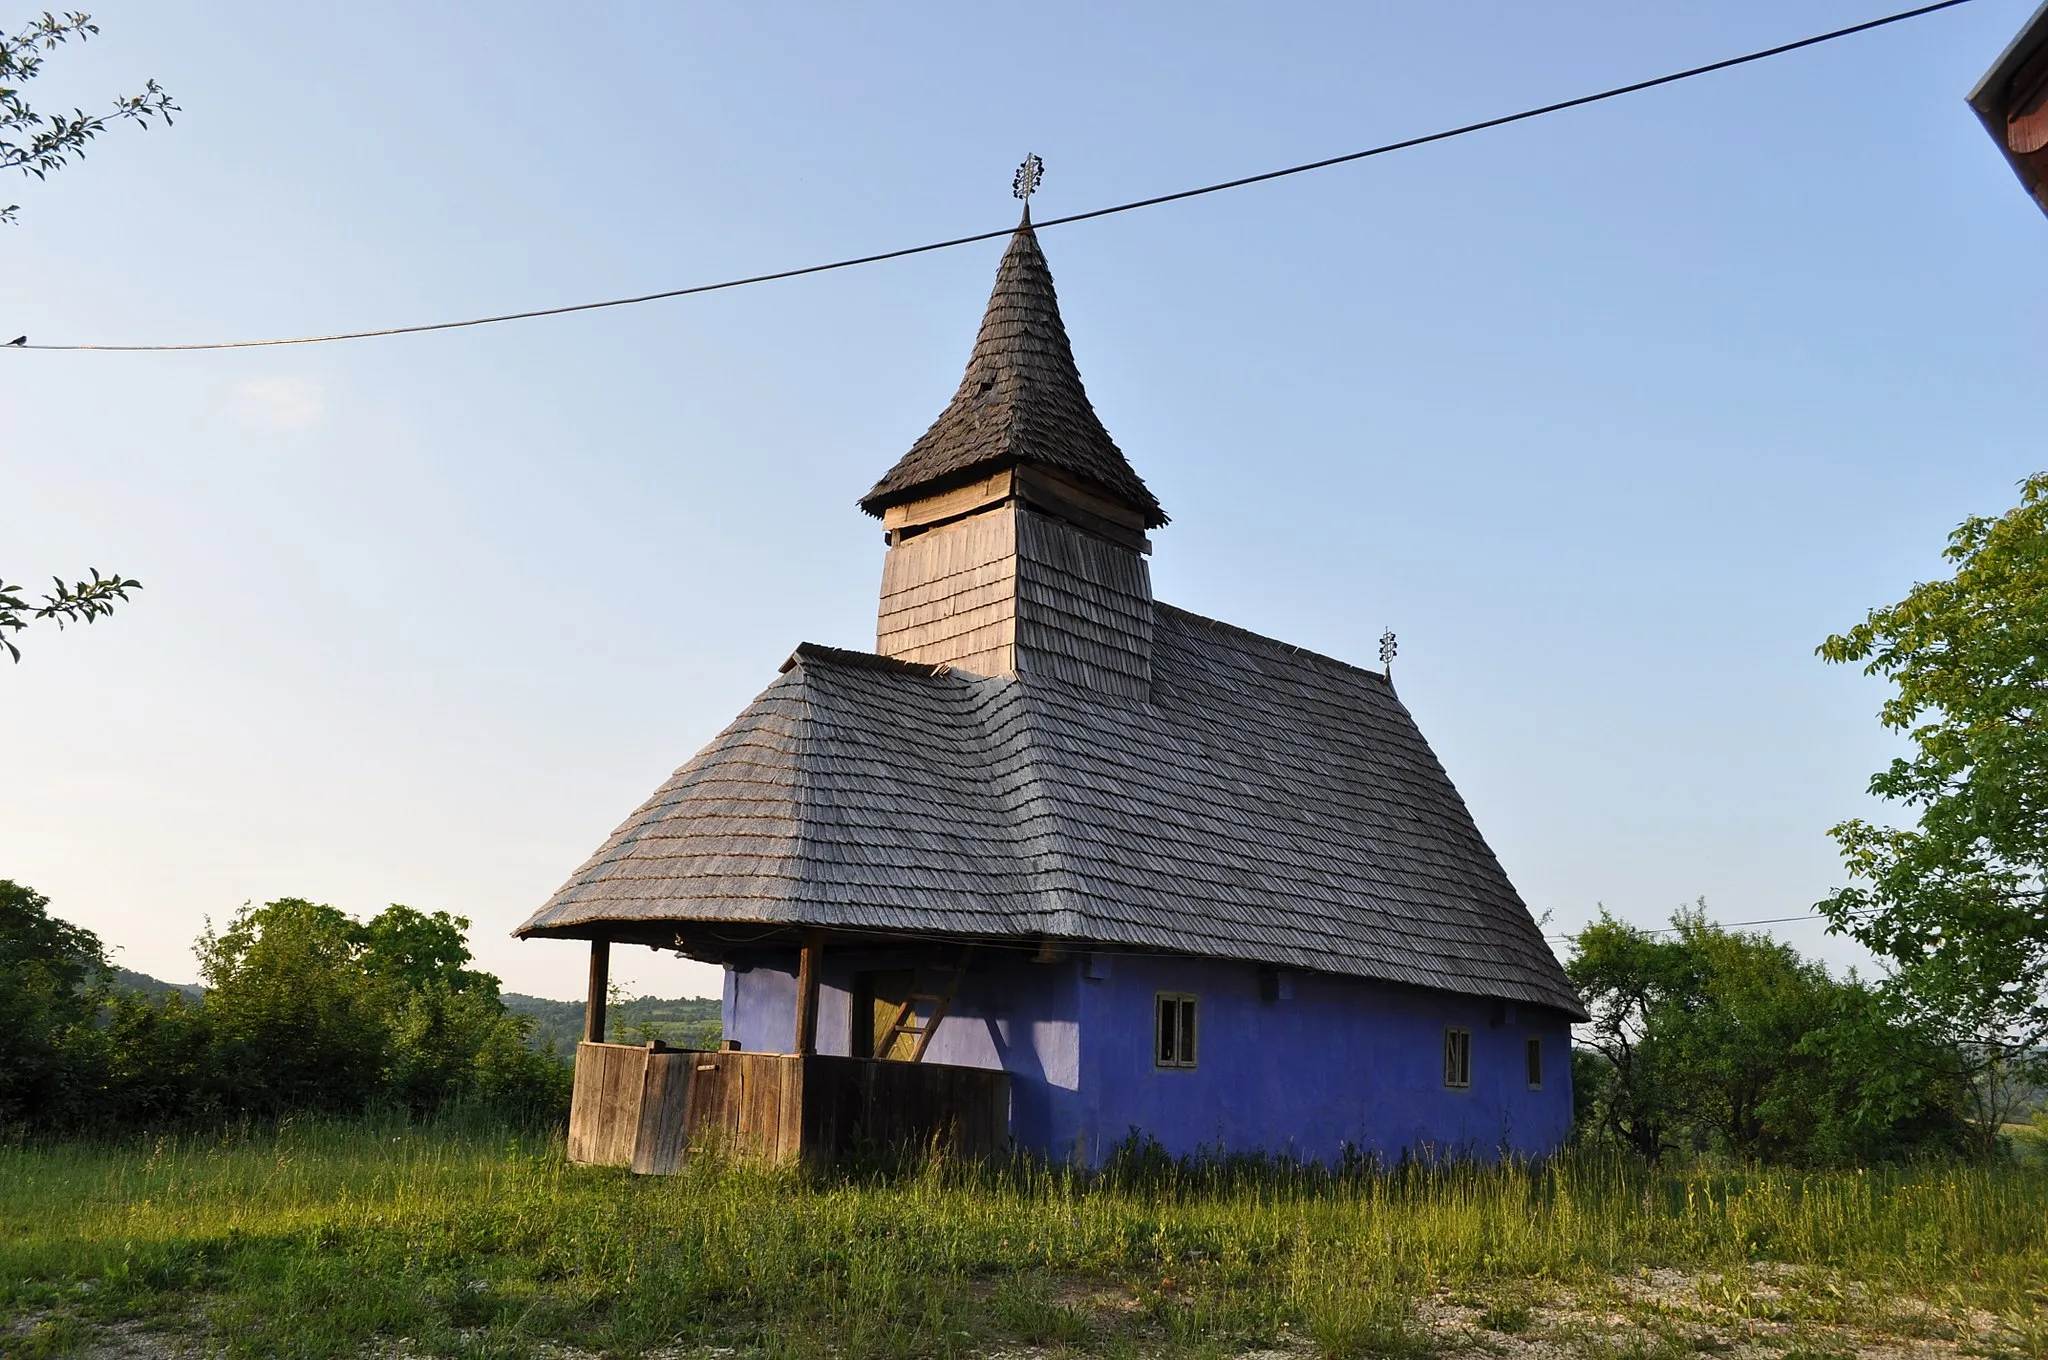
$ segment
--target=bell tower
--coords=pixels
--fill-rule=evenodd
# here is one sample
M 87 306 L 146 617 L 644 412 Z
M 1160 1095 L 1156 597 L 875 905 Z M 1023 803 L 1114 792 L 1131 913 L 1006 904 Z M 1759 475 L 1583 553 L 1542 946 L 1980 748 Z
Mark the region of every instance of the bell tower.
M 887 535 L 876 650 L 885 655 L 979 673 L 1066 682 L 1142 701 L 1149 693 L 1153 604 L 1147 563 L 1150 530 L 1163 526 L 1168 517 L 1109 436 L 1087 399 L 1058 308 L 1052 277 L 1031 225 L 1025 181 L 1036 157 L 1018 175 L 1025 215 L 1008 243 L 963 381 L 936 422 L 860 502 L 863 509 L 882 519 Z

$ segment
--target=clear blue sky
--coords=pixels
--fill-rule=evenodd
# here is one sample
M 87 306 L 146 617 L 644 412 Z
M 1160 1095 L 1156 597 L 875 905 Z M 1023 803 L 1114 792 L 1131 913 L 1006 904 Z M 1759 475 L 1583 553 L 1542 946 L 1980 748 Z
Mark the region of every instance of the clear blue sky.
M 1562 931 L 1606 906 L 1650 924 L 1699 895 L 1725 920 L 1798 915 L 1841 878 L 1825 828 L 1870 808 L 1863 783 L 1894 747 L 1874 723 L 1879 687 L 1813 659 L 1817 641 L 1939 570 L 1938 547 L 1960 517 L 2010 506 L 2018 479 L 2041 468 L 2048 230 L 1961 101 L 2033 0 L 1978 4 L 1675 88 L 1312 176 L 1043 234 L 1083 373 L 1103 419 L 1175 518 L 1155 539 L 1162 599 L 1362 663 L 1397 628 L 1397 681 L 1524 896 Z M 1000 242 L 841 274 L 568 319 L 337 346 L 191 355 L 0 354 L 0 571 L 17 583 L 97 565 L 144 579 L 137 601 L 88 631 L 27 633 L 22 665 L 0 668 L 0 873 L 33 884 L 151 974 L 192 978 L 191 938 L 245 901 L 300 894 L 366 913 L 394 901 L 471 916 L 479 958 L 517 990 L 576 996 L 582 948 L 506 937 L 632 808 L 766 683 L 798 640 L 871 647 L 881 534 L 852 503 L 940 411 L 964 364 Z M 109 4 L 102 39 L 53 63 L 39 99 L 90 107 L 155 75 L 186 107 L 173 130 L 117 130 L 48 185 L 8 186 L 24 224 L 0 230 L 0 338 L 164 342 L 381 326 L 685 285 L 1007 225 L 1009 172 L 1027 150 L 1048 161 L 1041 213 L 1052 215 L 1357 148 L 1756 48 L 1883 13 L 1883 3 L 856 6 Z M 635 953 L 619 969 L 628 986 L 672 994 L 712 986 L 711 970 Z M 1779 933 L 1841 965 L 1857 955 L 1804 924 Z

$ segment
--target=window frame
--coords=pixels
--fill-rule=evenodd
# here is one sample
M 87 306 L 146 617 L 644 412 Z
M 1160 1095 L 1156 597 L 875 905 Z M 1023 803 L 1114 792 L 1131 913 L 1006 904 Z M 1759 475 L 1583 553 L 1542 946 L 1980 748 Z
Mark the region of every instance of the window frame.
M 1525 1076 L 1527 1080 L 1527 1089 L 1534 1091 L 1542 1091 L 1544 1084 L 1544 1070 L 1545 1062 L 1542 1036 L 1534 1035 L 1526 1035 L 1524 1044 L 1525 1060 Z
M 1472 1029 L 1466 1026 L 1445 1026 L 1442 1051 L 1444 1088 L 1452 1090 L 1469 1090 L 1472 1084 Z
M 1187 1071 L 1197 1069 L 1200 1050 L 1199 1025 L 1199 996 L 1193 993 L 1174 991 L 1155 992 L 1154 1009 L 1155 1026 L 1153 1047 L 1154 1069 L 1166 1071 Z M 1170 1005 L 1173 1014 L 1172 1055 L 1167 1055 L 1164 1041 L 1167 1036 L 1164 1019 Z

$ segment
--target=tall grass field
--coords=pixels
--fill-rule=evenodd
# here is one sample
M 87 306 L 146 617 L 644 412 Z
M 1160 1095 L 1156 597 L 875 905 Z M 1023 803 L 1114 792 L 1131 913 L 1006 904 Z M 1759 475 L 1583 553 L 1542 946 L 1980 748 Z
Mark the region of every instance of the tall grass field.
M 1238 1355 L 1264 1350 L 1337 1357 L 1450 1351 L 1643 1357 L 1760 1346 L 1798 1360 L 1850 1353 L 1875 1336 L 1981 1354 L 2048 1355 L 2048 1177 L 2038 1165 L 1942 1166 L 1856 1173 L 1657 1172 L 1612 1161 L 1568 1158 L 1544 1166 L 1421 1168 L 1331 1176 L 1264 1167 L 1084 1178 L 1057 1169 L 931 1165 L 890 1174 L 772 1172 L 699 1159 L 680 1177 L 653 1179 L 567 1164 L 559 1136 L 369 1121 L 132 1142 L 29 1143 L 0 1147 L 0 1341 L 10 1356 L 54 1356 L 99 1348 L 244 1356 L 679 1354 L 723 1348 L 772 1356 L 911 1357 L 979 1354 Z

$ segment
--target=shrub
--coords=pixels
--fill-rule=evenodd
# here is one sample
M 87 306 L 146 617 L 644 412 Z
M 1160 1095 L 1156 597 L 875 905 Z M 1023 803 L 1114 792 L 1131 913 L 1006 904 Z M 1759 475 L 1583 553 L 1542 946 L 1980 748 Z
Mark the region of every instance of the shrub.
M 1612 1142 L 1653 1161 L 1671 1152 L 1726 1154 L 1748 1160 L 1820 1165 L 1862 1164 L 1958 1150 L 1968 1141 L 1955 1052 L 1888 1007 L 1883 996 L 1854 977 L 1839 980 L 1780 941 L 1713 926 L 1696 910 L 1676 914 L 1671 931 L 1653 934 L 1603 916 L 1579 933 L 1568 971 L 1594 1013 L 1573 1068 L 1580 1140 Z
M 480 1108 L 523 1120 L 556 1119 L 566 1111 L 571 1073 L 552 1051 L 534 1051 L 527 1041 L 532 1022 L 505 1009 L 495 976 L 470 969 L 466 919 L 394 906 L 363 924 L 330 906 L 292 897 L 244 909 L 218 934 L 209 926 L 197 947 L 208 991 L 196 1005 L 175 993 L 156 999 L 115 987 L 98 938 L 48 915 L 46 898 L 18 884 L 0 880 L 0 1034 L 0 1126 L 136 1128 L 222 1115 L 353 1114 L 384 1107 L 421 1117 L 456 1108 Z
M 107 962 L 102 944 L 93 933 L 49 916 L 47 897 L 11 880 L 0 880 L 0 1035 L 7 1036 L 0 1043 L 0 1123 L 19 1122 L 38 1112 L 61 1110 L 70 1104 L 84 1075 L 79 1069 L 81 1056 L 69 1042 L 72 1035 L 98 1008 Z

